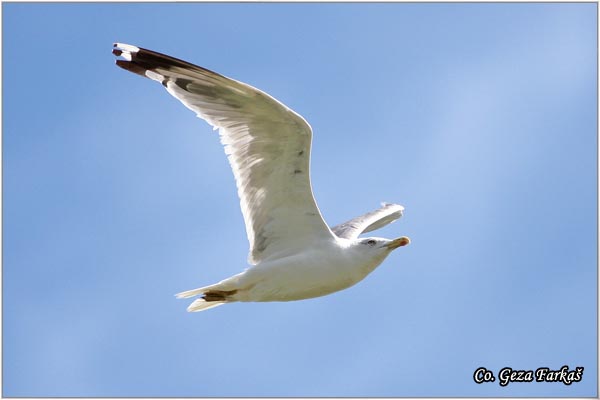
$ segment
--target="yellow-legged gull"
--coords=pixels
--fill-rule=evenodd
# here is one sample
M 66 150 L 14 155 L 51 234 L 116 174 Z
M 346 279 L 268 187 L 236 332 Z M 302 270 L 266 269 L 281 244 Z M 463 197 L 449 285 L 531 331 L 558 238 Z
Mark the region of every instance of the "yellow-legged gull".
M 313 196 L 309 173 L 310 152 L 312 133 L 311 127 L 302 117 L 269 95 L 248 85 L 178 59 L 131 45 L 116 43 L 112 53 L 123 58 L 116 61 L 118 66 L 161 83 L 169 93 L 219 131 L 220 137 L 234 174 L 250 247 L 248 262 L 253 266 L 240 273 L 215 284 L 177 294 L 179 298 L 201 296 L 188 307 L 188 311 L 200 311 L 231 302 L 292 301 L 322 296 L 350 287 L 363 279 L 378 266 L 396 248 L 409 244 L 410 240 L 405 236 L 392 240 L 377 237 L 359 238 L 360 234 L 378 229 L 402 217 L 403 207 L 396 204 L 383 203 L 379 209 L 331 228 L 324 222 Z

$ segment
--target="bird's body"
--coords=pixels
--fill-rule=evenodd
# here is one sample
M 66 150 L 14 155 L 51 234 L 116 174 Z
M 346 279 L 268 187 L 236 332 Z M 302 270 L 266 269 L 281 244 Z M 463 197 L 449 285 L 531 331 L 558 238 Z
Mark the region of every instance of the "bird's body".
M 367 257 L 348 240 L 344 239 L 319 242 L 305 251 L 279 258 L 264 261 L 241 273 L 218 284 L 222 287 L 238 291 L 231 296 L 233 300 L 242 301 L 291 301 L 323 296 L 349 287 L 360 281 L 380 264 L 385 257 L 382 253 L 381 257 Z M 290 282 L 296 283 L 293 287 Z
M 245 84 L 175 58 L 126 44 L 115 44 L 114 54 L 125 58 L 116 62 L 122 68 L 160 82 L 176 98 L 219 131 L 235 177 L 250 246 L 248 261 L 252 266 L 244 271 L 216 284 L 180 293 L 176 296 L 183 298 L 201 296 L 188 307 L 188 311 L 200 311 L 231 302 L 293 301 L 322 296 L 350 287 L 363 279 L 371 272 L 396 248 L 408 244 L 410 239 L 403 237 L 393 240 L 378 238 L 359 238 L 359 234 L 380 228 L 402 217 L 403 206 L 384 203 L 379 209 L 331 228 L 324 221 L 313 197 L 309 175 L 311 128 L 303 118 L 267 94 Z

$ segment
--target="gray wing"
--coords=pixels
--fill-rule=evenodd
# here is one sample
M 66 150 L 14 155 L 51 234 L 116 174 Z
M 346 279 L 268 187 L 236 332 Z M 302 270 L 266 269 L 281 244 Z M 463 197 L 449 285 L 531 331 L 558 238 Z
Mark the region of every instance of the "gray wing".
M 117 61 L 117 65 L 127 70 L 160 82 L 168 92 L 218 130 L 234 174 L 250 247 L 248 259 L 250 264 L 255 264 L 269 257 L 308 247 L 316 240 L 333 240 L 334 236 L 323 219 L 314 199 L 310 181 L 309 168 L 312 133 L 310 126 L 302 117 L 269 95 L 248 85 L 178 59 L 134 46 L 117 43 L 112 53 L 125 59 Z
M 331 228 L 334 234 L 341 238 L 352 239 L 357 238 L 360 234 L 372 231 L 383 227 L 391 223 L 400 218 L 403 214 L 404 207 L 400 205 L 387 203 L 382 203 L 380 208 L 368 213 Z

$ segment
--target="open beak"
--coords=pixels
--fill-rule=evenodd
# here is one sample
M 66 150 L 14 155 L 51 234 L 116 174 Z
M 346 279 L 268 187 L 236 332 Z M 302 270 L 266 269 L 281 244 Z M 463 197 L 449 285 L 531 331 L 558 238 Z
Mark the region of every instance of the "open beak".
M 385 246 L 389 249 L 393 250 L 399 247 L 408 245 L 410 242 L 410 238 L 404 236 L 393 240 Z

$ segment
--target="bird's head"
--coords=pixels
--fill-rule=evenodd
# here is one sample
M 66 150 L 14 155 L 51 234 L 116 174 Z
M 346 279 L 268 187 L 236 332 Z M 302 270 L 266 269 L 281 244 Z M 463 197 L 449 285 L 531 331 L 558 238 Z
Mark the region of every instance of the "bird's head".
M 373 237 L 362 238 L 358 239 L 359 248 L 366 249 L 363 251 L 370 252 L 382 252 L 386 254 L 399 247 L 405 246 L 410 243 L 410 238 L 403 236 L 392 240 L 383 238 Z
M 355 260 L 362 260 L 369 271 L 376 267 L 395 249 L 399 247 L 408 245 L 411 242 L 409 238 L 404 236 L 392 240 L 384 238 L 374 237 L 359 238 L 355 239 L 352 246 L 354 250 L 351 254 L 351 257 Z

